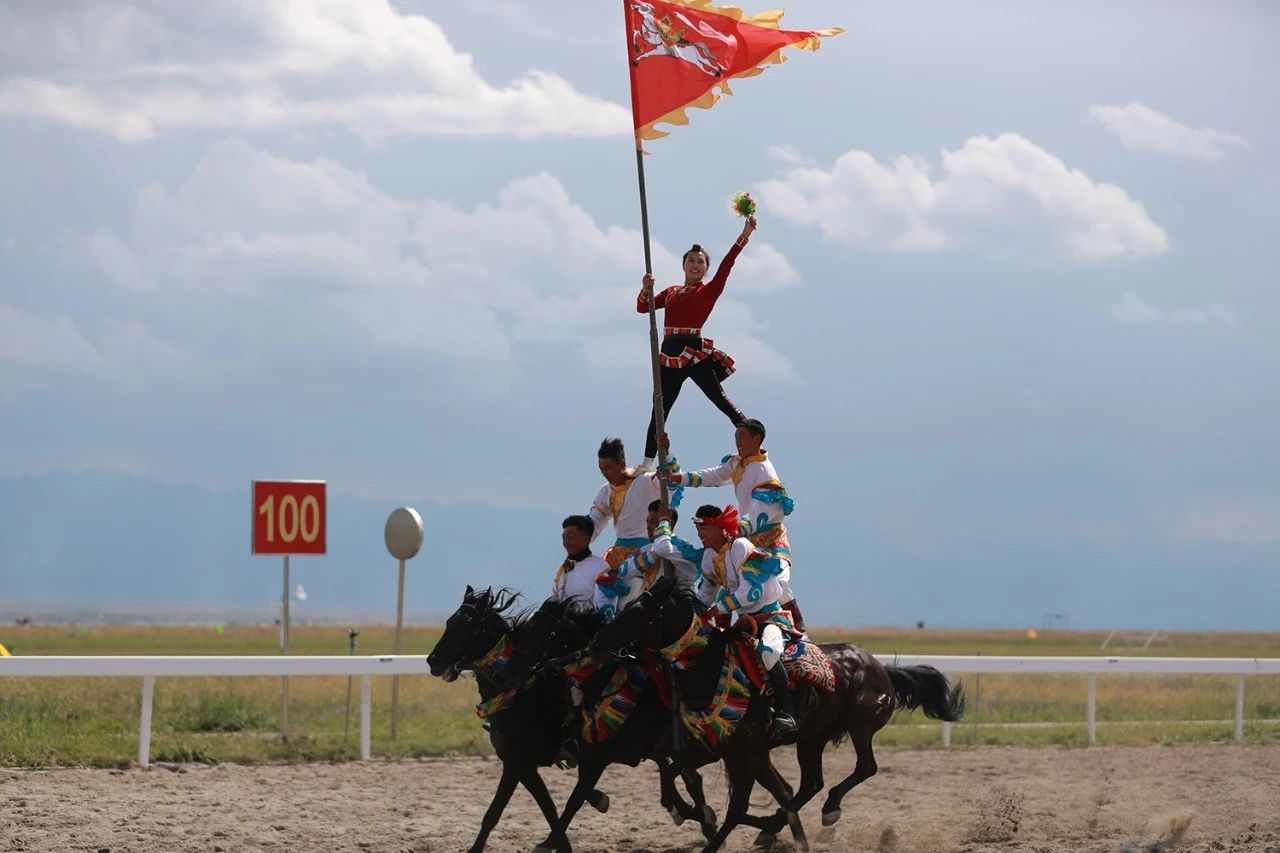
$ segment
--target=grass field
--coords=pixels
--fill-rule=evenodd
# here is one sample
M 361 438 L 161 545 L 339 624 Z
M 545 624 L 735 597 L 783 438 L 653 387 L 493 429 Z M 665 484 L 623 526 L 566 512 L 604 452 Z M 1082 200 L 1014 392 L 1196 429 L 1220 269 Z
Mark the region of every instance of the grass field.
M 160 678 L 156 682 L 152 750 L 153 761 L 238 762 L 340 760 L 358 757 L 359 680 L 355 680 L 349 736 L 344 736 L 347 678 L 292 678 L 289 742 L 279 738 L 281 682 L 279 678 Z M 16 678 L 0 677 L 0 766 L 127 766 L 137 753 L 141 678 Z M 1103 633 L 1043 631 L 1033 640 L 1023 631 L 870 629 L 813 631 L 818 641 L 852 641 L 879 654 L 1111 655 L 1203 657 L 1280 657 L 1280 633 L 1179 633 L 1147 651 L 1114 643 L 1102 651 Z M 1233 728 L 1235 676 L 1110 675 L 1098 677 L 1098 741 L 1113 744 L 1165 744 L 1230 742 Z M 969 695 L 968 719 L 953 728 L 953 748 L 974 744 L 1085 745 L 1086 676 L 1004 675 L 963 676 Z M 257 626 L 192 627 L 86 626 L 0 627 L 0 640 L 14 655 L 276 654 L 277 629 Z M 425 677 L 401 679 L 399 738 L 393 741 L 389 735 L 390 678 L 374 678 L 373 751 L 378 757 L 488 753 L 490 745 L 473 711 L 477 696 L 472 681 L 448 683 Z M 1280 742 L 1280 725 L 1266 722 L 1280 717 L 1280 677 L 1247 677 L 1245 698 L 1246 742 Z M 900 714 L 877 737 L 878 746 L 938 747 L 939 728 L 919 715 Z M 347 636 L 344 627 L 295 627 L 291 633 L 291 654 L 347 654 Z M 360 627 L 359 654 L 383 654 L 393 650 L 393 629 L 386 627 Z M 407 627 L 403 646 L 407 653 L 426 654 L 440 635 L 437 627 Z

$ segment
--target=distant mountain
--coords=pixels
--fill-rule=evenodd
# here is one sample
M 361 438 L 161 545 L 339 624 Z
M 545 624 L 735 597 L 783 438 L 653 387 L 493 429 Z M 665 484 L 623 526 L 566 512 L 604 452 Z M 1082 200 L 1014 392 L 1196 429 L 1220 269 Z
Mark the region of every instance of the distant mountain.
M 1040 626 L 1059 613 L 1070 627 L 1142 627 L 1172 629 L 1275 630 L 1274 603 L 1280 596 L 1280 575 L 1258 551 L 1223 544 L 1179 542 L 1150 533 L 1113 542 L 1044 533 L 967 543 L 949 550 L 922 548 L 888 535 L 842 507 L 810 505 L 801 494 L 790 526 L 797 561 L 794 585 L 811 623 L 833 625 L 926 623 L 962 627 Z M 281 596 L 281 558 L 250 556 L 250 484 L 233 491 L 215 491 L 114 473 L 88 472 L 0 480 L 0 618 L 28 607 L 111 619 L 156 617 L 261 619 L 273 615 Z M 394 619 L 397 566 L 382 542 L 386 516 L 399 505 L 415 506 L 424 516 L 426 533 L 423 551 L 407 565 L 406 614 L 451 613 L 466 586 L 507 585 L 540 602 L 562 557 L 559 522 L 569 510 L 500 509 L 477 503 L 445 505 L 411 495 L 401 502 L 366 500 L 330 493 L 327 556 L 292 559 L 291 583 L 305 585 L 308 600 L 294 606 L 294 617 Z M 706 499 L 730 500 L 726 492 Z
M 104 614 L 145 613 L 147 608 L 182 612 L 216 605 L 273 614 L 281 598 L 282 558 L 250 555 L 251 505 L 248 482 L 242 491 L 219 492 L 114 473 L 90 472 L 0 480 L 0 601 L 13 608 L 23 601 L 40 604 L 45 611 L 61 602 L 88 611 L 96 601 Z M 406 612 L 451 613 L 465 585 L 509 585 L 540 597 L 550 586 L 551 574 L 561 558 L 559 514 L 532 510 L 503 510 L 477 504 L 442 506 L 424 499 L 404 501 L 422 513 L 426 532 L 423 550 L 406 565 Z M 345 611 L 382 614 L 393 622 L 398 568 L 382 541 L 387 515 L 400 504 L 329 494 L 327 556 L 291 558 L 291 585 L 304 584 L 308 600 L 292 604 L 294 618 Z

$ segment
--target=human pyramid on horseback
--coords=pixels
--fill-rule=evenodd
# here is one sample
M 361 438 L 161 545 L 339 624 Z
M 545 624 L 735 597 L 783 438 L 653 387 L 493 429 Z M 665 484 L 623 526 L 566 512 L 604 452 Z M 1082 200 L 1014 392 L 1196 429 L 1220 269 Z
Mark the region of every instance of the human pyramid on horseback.
M 963 697 L 941 674 L 924 667 L 884 667 L 867 653 L 848 644 L 816 645 L 808 638 L 791 583 L 792 553 L 785 522 L 795 506 L 764 446 L 766 425 L 740 413 L 721 387 L 734 362 L 701 333 L 740 253 L 757 227 L 753 202 L 739 197 L 744 229 L 709 283 L 703 281 L 710 259 L 697 244 L 683 257 L 685 283 L 653 294 L 653 277 L 646 275 L 636 309 L 667 311 L 659 387 L 650 428 L 652 450 L 641 464 L 629 467 L 621 439 L 605 438 L 596 453 L 603 482 L 586 513 L 562 520 L 563 559 L 552 577 L 551 595 L 535 614 L 504 619 L 514 596 L 469 588 L 430 659 L 432 672 L 450 678 L 463 670 L 475 671 L 483 700 L 477 709 L 504 764 L 504 775 L 473 850 L 481 850 L 513 789 L 522 782 L 539 803 L 552 830 L 539 849 L 570 850 L 566 830 L 583 801 L 603 811 L 610 799 L 594 787 L 608 764 L 655 760 L 660 769 L 661 802 L 677 822 L 694 818 L 715 850 L 738 822 L 772 836 L 788 825 L 802 847 L 806 846 L 797 811 L 822 788 L 821 755 L 826 743 L 850 735 L 859 754 L 855 772 L 831 791 L 823 820 L 835 820 L 843 793 L 876 772 L 870 739 L 900 704 L 941 719 L 958 719 Z M 671 455 L 664 424 L 681 384 L 691 377 L 733 424 L 735 451 L 710 468 L 686 470 Z M 731 797 L 726 821 L 719 828 L 703 797 L 698 767 L 723 758 L 729 773 Z M 702 504 L 693 515 L 697 544 L 674 533 L 686 489 L 733 486 L 735 501 L 730 505 Z M 536 769 L 553 764 L 578 767 L 579 783 L 558 816 Z M 802 769 L 800 788 L 794 791 L 768 760 L 770 748 L 794 742 Z M 750 789 L 758 781 L 774 794 L 781 808 L 765 818 L 747 813 Z M 591 548 L 611 524 L 614 541 L 598 557 Z M 685 803 L 674 786 L 679 775 L 694 803 Z
M 570 851 L 568 828 L 583 802 L 605 812 L 611 801 L 596 785 L 609 764 L 652 760 L 659 769 L 660 802 L 677 824 L 692 818 L 715 851 L 739 823 L 755 826 L 766 840 L 789 826 L 801 850 L 808 847 L 798 811 L 823 788 L 822 755 L 827 744 L 850 738 L 858 755 L 854 771 L 831 788 L 822 809 L 824 824 L 835 823 L 845 793 L 877 772 L 870 740 L 898 708 L 922 708 L 928 717 L 956 721 L 964 709 L 962 691 L 933 668 L 886 666 L 853 644 L 816 644 L 809 640 L 792 585 L 792 552 L 785 521 L 796 507 L 765 448 L 766 424 L 744 415 L 723 390 L 736 365 L 703 331 L 757 225 L 755 201 L 746 192 L 735 195 L 732 208 L 744 219 L 742 230 L 707 280 L 713 258 L 697 243 L 682 256 L 683 282 L 657 291 L 651 265 L 641 141 L 665 135 L 656 122 L 684 123 L 684 106 L 711 106 L 715 82 L 758 73 L 785 46 L 816 49 L 822 36 L 840 31 L 781 31 L 776 12 L 747 18 L 688 0 L 624 0 L 630 32 L 632 91 L 646 269 L 634 308 L 649 319 L 654 396 L 642 462 L 629 466 L 621 438 L 604 438 L 596 462 L 604 481 L 584 514 L 565 516 L 560 528 L 564 557 L 552 576 L 551 595 L 535 612 L 513 612 L 515 593 L 469 587 L 428 660 L 431 672 L 451 682 L 464 672 L 474 672 L 481 699 L 477 709 L 504 770 L 471 850 L 482 851 L 517 784 L 527 788 L 551 827 L 537 851 Z M 735 451 L 713 466 L 686 470 L 671 456 L 665 423 L 687 380 L 691 380 L 732 425 Z M 727 487 L 735 493 L 730 504 L 704 503 L 693 513 L 694 541 L 675 534 L 686 489 Z M 723 824 L 705 801 L 699 767 L 723 760 L 729 783 L 729 800 Z M 558 814 L 538 770 L 553 764 L 577 768 L 578 782 Z M 794 743 L 802 779 L 794 789 L 772 765 L 770 750 Z M 780 808 L 764 817 L 749 814 L 750 793 L 757 781 L 771 793 Z M 597 555 L 591 549 L 611 524 L 614 541 Z M 659 344 L 657 311 L 666 312 Z M 676 790 L 679 777 L 691 804 Z

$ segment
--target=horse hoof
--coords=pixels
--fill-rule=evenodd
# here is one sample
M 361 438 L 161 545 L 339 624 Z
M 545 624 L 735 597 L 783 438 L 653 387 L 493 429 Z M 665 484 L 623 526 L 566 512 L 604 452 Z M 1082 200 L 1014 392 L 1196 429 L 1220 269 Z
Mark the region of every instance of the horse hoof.
M 703 805 L 703 817 L 701 823 L 708 825 L 713 825 L 717 823 L 717 816 L 715 811 L 708 805 Z
M 777 842 L 777 836 L 767 831 L 761 831 L 754 840 L 754 845 L 758 847 L 771 847 Z
M 675 806 L 670 806 L 668 809 L 668 813 L 676 826 L 681 826 L 685 819 L 679 812 Z
M 837 808 L 823 813 L 822 822 L 824 826 L 830 826 L 835 824 L 841 817 L 841 808 Z
M 610 807 L 610 799 L 608 793 L 601 793 L 595 802 L 591 803 L 592 807 L 600 813 L 607 813 Z

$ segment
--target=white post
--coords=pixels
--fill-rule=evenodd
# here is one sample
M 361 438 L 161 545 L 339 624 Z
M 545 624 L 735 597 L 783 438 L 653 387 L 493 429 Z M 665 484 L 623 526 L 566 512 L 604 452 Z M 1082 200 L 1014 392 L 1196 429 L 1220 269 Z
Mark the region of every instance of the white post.
M 138 760 L 140 767 L 145 769 L 149 767 L 149 753 L 151 737 L 153 703 L 155 676 L 145 676 L 143 682 L 140 729 L 140 738 Z
M 394 649 L 396 655 L 401 654 L 401 650 L 405 573 L 405 559 L 400 559 L 399 564 L 399 573 L 396 626 Z M 392 691 L 391 738 L 396 740 L 398 719 L 398 711 L 399 675 L 393 676 Z
M 1235 719 L 1234 740 L 1238 743 L 1242 742 L 1243 736 L 1244 691 L 1244 675 L 1237 675 L 1235 705 Z
M 282 629 L 282 654 L 287 656 L 289 652 L 289 567 L 289 555 L 284 555 L 283 562 Z M 289 678 L 286 674 L 283 678 L 282 727 L 282 737 L 287 741 L 289 734 L 288 716 L 289 706 Z
M 362 760 L 369 760 L 371 756 L 371 677 L 367 674 L 362 676 L 361 684 L 360 741 L 361 756 Z
M 947 721 L 943 721 L 941 726 L 942 732 L 942 744 L 944 748 L 949 748 L 951 744 L 951 723 Z
M 1088 738 L 1091 745 L 1096 743 L 1096 674 L 1091 672 L 1088 676 L 1088 703 L 1087 710 L 1088 732 Z

